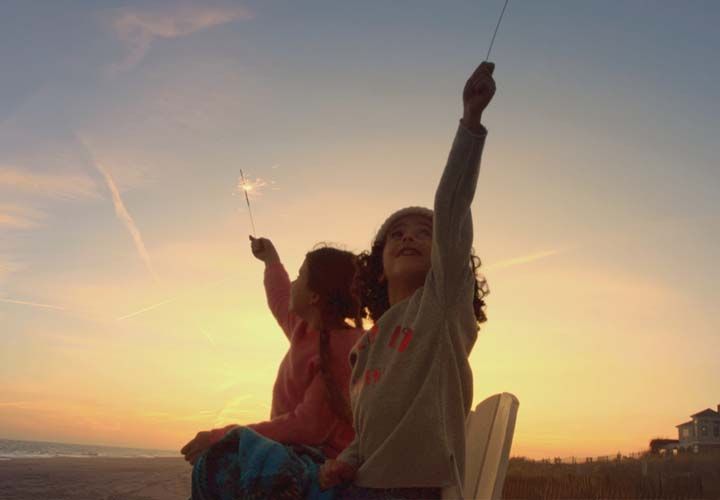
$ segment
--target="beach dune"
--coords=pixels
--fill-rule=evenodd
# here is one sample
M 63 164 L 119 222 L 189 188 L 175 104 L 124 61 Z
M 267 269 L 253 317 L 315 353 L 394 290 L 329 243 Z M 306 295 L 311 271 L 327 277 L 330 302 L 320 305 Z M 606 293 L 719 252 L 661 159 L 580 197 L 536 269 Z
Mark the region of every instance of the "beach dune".
M 0 499 L 7 500 L 185 500 L 190 496 L 190 479 L 191 467 L 181 458 L 105 458 L 101 457 L 83 458 L 58 457 L 54 458 L 14 459 L 0 462 Z

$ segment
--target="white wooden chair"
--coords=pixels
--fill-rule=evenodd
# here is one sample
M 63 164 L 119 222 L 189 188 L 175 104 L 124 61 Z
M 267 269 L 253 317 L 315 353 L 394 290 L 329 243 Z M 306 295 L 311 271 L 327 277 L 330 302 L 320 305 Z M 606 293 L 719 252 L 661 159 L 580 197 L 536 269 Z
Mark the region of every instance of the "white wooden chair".
M 461 485 L 459 471 L 455 465 L 456 485 L 445 487 L 442 493 L 442 499 L 500 500 L 506 474 L 519 403 L 518 399 L 510 393 L 501 393 L 490 397 L 478 404 L 468 417 L 466 423 L 466 452 L 464 481 Z

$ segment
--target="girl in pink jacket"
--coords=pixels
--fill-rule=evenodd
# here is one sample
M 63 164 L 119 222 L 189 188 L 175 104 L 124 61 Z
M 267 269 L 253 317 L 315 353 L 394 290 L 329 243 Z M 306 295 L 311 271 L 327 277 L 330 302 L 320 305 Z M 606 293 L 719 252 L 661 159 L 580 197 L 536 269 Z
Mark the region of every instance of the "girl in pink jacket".
M 354 438 L 349 398 L 350 365 L 348 359 L 351 349 L 362 333 L 359 315 L 359 302 L 350 290 L 356 270 L 356 258 L 352 253 L 329 247 L 316 248 L 308 253 L 299 271 L 297 279 L 291 282 L 270 239 L 250 237 L 252 254 L 265 264 L 264 281 L 269 307 L 290 343 L 289 349 L 280 365 L 274 387 L 270 420 L 241 427 L 234 424 L 221 428 L 201 432 L 181 450 L 187 460 L 194 465 L 203 454 L 209 454 L 222 442 L 232 438 L 232 433 L 247 428 L 265 438 L 291 447 L 297 453 L 321 453 L 313 460 L 320 461 L 337 456 Z M 355 328 L 348 323 L 347 319 L 355 320 Z M 224 473 L 217 476 L 227 478 L 233 475 Z M 204 478 L 211 483 L 214 478 Z M 193 489 L 196 481 L 193 473 Z

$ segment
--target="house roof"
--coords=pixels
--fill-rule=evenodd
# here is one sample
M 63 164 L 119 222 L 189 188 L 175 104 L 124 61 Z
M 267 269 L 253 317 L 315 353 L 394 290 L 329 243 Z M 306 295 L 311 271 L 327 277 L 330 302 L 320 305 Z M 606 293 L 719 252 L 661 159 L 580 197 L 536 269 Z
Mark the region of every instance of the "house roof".
M 691 416 L 691 418 L 700 417 L 720 417 L 720 413 L 716 411 L 709 408 L 708 408 L 704 410 Z
M 677 428 L 685 426 L 691 424 L 693 424 L 693 421 L 690 421 L 683 423 L 676 426 Z

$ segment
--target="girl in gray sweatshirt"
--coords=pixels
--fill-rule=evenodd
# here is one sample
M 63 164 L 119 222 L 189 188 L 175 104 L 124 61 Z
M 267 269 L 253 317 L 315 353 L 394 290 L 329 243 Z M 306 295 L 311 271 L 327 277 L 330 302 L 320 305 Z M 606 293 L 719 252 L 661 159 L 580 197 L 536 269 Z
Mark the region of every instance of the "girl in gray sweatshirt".
M 356 438 L 336 459 L 326 461 L 319 473 L 320 486 L 326 488 L 352 481 L 352 486 L 336 488 L 341 498 L 439 498 L 441 488 L 462 480 L 465 452 L 465 421 L 473 400 L 472 373 L 467 359 L 477 338 L 478 326 L 485 320 L 483 296 L 486 292 L 485 282 L 476 275 L 480 260 L 472 253 L 473 229 L 470 207 L 475 192 L 481 156 L 487 132 L 481 121 L 482 113 L 495 93 L 492 63 L 483 62 L 470 77 L 463 91 L 464 111 L 435 197 L 434 210 L 418 207 L 409 207 L 395 212 L 382 225 L 375 238 L 370 252 L 365 254 L 357 277 L 358 291 L 375 326 L 363 335 L 350 354 L 352 369 L 350 392 Z

